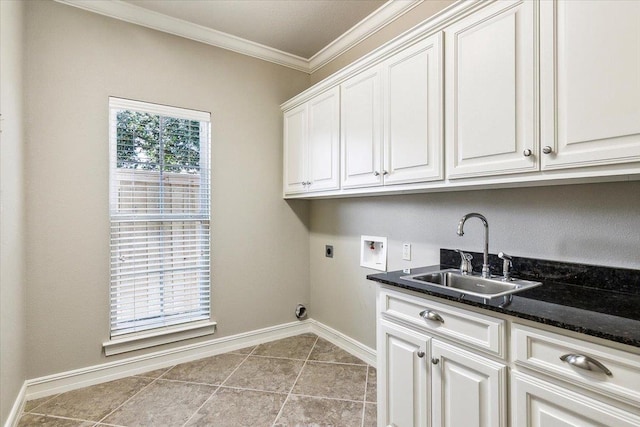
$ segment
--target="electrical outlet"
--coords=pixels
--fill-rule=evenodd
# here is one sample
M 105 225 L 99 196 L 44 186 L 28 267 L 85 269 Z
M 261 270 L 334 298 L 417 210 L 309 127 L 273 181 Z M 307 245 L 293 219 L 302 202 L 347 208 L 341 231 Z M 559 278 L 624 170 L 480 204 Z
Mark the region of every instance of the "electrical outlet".
M 411 259 L 411 244 L 409 243 L 403 243 L 402 248 L 402 259 L 405 260 L 410 261 Z
M 333 258 L 334 250 L 332 245 L 325 245 L 325 256 L 329 258 Z

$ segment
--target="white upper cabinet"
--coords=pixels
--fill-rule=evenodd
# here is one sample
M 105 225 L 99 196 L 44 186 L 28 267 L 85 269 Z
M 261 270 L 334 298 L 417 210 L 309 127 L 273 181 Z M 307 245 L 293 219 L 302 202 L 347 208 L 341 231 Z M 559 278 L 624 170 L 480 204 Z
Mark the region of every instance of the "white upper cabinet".
M 284 194 L 289 194 L 339 189 L 339 88 L 336 87 L 319 95 L 302 105 L 284 113 Z
M 284 145 L 283 149 L 284 153 L 284 190 L 285 194 L 297 193 L 306 191 L 307 173 L 307 109 L 306 104 L 284 113 Z
M 337 87 L 313 99 L 308 104 L 308 154 L 308 191 L 317 191 L 338 189 L 340 185 L 339 176 L 339 122 L 340 118 L 339 107 L 339 88 Z
M 385 185 L 421 182 L 443 179 L 443 118 L 442 39 L 442 35 L 439 33 L 404 50 L 387 60 L 382 66 L 383 86 L 384 167 L 383 172 Z
M 501 1 L 492 4 L 460 20 L 445 29 L 446 86 L 445 93 L 446 117 L 446 153 L 447 177 L 452 178 L 472 177 L 532 171 L 538 170 L 538 144 L 536 139 L 535 46 L 535 23 L 536 1 Z M 532 155 L 525 155 L 525 150 L 531 150 Z
M 379 67 L 375 67 L 359 74 L 348 80 L 341 85 L 341 163 L 342 188 L 349 188 L 378 185 L 382 185 L 382 153 L 381 148 L 382 138 L 381 115 L 381 76 Z
M 442 35 L 438 33 L 399 52 L 381 64 L 349 80 L 342 85 L 342 184 L 343 188 L 415 183 L 443 179 L 442 156 Z
M 542 169 L 550 169 L 632 162 L 640 162 L 640 1 L 544 1 L 540 3 L 541 47 L 541 145 L 545 151 L 541 155 Z

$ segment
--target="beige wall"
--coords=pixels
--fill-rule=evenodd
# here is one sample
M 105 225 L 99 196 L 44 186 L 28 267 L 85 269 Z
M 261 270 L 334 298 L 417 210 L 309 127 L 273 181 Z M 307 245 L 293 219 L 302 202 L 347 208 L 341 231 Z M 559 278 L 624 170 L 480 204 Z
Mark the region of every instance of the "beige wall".
M 385 27 L 382 28 L 365 39 L 318 70 L 311 74 L 311 83 L 315 84 L 368 53 L 399 35 L 412 28 L 455 2 L 455 0 L 424 0 L 424 1 Z
M 208 111 L 212 112 L 212 310 L 219 327 L 215 338 L 296 320 L 292 312 L 297 302 L 309 303 L 308 203 L 304 202 L 288 203 L 281 198 L 282 174 L 282 121 L 279 104 L 308 87 L 309 75 L 266 62 L 83 11 L 57 3 L 40 1 L 27 4 L 27 96 L 27 143 L 28 311 L 28 378 L 32 378 L 105 362 L 100 344 L 108 339 L 109 233 L 108 204 L 108 99 L 110 95 Z M 135 356 L 131 353 L 108 359 Z
M 481 222 L 472 220 L 465 226 L 465 236 L 459 237 L 456 233 L 457 221 L 468 212 L 480 212 L 487 217 L 490 228 L 490 253 L 502 251 L 517 256 L 640 269 L 640 231 L 640 189 L 640 182 L 615 183 L 443 193 L 313 201 L 311 208 L 311 298 L 314 318 L 375 349 L 375 284 L 364 279 L 366 275 L 376 272 L 359 266 L 360 235 L 388 236 L 388 270 L 438 264 L 440 248 L 456 248 L 482 252 L 483 228 Z M 403 242 L 412 243 L 412 261 L 401 260 Z M 334 244 L 334 258 L 324 258 L 324 244 Z
M 17 1 L 0 1 L 0 110 L 2 117 L 0 139 L 0 391 L 0 424 L 4 425 L 21 387 L 26 378 L 25 347 L 26 336 L 25 309 L 25 263 L 24 240 L 25 235 L 24 212 L 24 198 L 23 159 L 24 147 L 22 111 L 23 107 L 23 90 L 22 73 L 23 56 L 24 4 Z

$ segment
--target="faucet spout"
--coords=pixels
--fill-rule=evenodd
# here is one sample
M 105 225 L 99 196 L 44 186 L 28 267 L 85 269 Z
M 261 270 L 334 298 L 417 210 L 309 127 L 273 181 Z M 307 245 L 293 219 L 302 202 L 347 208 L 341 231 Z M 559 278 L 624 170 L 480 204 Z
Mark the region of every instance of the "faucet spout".
M 468 213 L 462 217 L 458 224 L 457 233 L 460 237 L 464 235 L 464 225 L 466 221 L 470 218 L 477 218 L 481 220 L 485 228 L 484 245 L 483 258 L 482 277 L 486 278 L 490 277 L 490 273 L 488 259 L 488 252 L 489 230 L 488 222 L 484 216 L 478 213 Z

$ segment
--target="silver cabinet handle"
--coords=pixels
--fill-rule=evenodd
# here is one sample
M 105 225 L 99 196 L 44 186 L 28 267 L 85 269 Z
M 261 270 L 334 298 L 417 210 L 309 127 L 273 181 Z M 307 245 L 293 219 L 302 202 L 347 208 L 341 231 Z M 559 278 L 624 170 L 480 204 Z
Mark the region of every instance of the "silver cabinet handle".
M 373 175 L 375 176 L 379 176 L 381 174 L 377 171 L 374 171 Z
M 425 356 L 425 352 L 421 351 L 419 351 L 416 353 L 419 358 L 423 358 Z
M 532 154 L 532 150 L 528 149 L 526 149 L 523 151 L 523 155 L 526 157 L 530 157 Z
M 388 176 L 389 172 L 385 170 L 383 170 L 382 174 L 386 176 L 387 174 Z
M 444 323 L 444 319 L 437 313 L 429 310 L 425 310 L 419 313 L 420 317 L 421 317 L 427 320 L 436 321 L 442 323 Z
M 549 154 L 553 152 L 552 148 L 549 146 L 545 146 L 544 148 L 543 146 L 542 152 L 545 154 Z
M 578 368 L 590 371 L 600 371 L 604 373 L 608 376 L 613 376 L 612 372 L 604 365 L 600 362 L 588 356 L 579 354 L 567 354 L 560 356 L 560 360 Z M 598 368 L 594 369 L 593 367 Z
M 439 363 L 439 359 L 437 358 L 432 358 L 431 360 L 432 364 L 437 365 Z
M 309 186 L 313 183 L 311 181 L 307 181 L 306 185 L 307 184 Z

